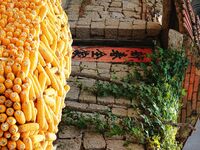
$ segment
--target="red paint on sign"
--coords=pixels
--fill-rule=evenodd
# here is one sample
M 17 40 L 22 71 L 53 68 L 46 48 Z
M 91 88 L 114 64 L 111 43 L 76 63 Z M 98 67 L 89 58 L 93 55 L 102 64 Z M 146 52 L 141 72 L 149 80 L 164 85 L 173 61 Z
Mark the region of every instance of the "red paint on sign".
M 152 53 L 152 49 L 148 48 L 133 48 L 115 47 L 105 47 L 95 46 L 97 47 L 92 46 L 88 47 L 78 46 L 74 46 L 73 59 L 75 60 L 86 61 L 90 61 L 109 62 L 150 62 L 151 60 L 152 59 L 148 58 L 148 54 L 150 54 Z

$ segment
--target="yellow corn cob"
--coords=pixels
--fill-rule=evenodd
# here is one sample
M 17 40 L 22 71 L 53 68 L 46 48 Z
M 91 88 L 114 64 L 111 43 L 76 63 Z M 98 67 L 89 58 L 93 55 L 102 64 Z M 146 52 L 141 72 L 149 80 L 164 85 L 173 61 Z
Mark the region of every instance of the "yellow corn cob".
M 19 127 L 19 132 L 26 132 L 31 131 L 35 131 L 39 130 L 39 124 L 37 123 L 29 123 L 21 125 Z
M 0 143 L 1 149 L 38 150 L 53 150 L 53 141 L 56 140 L 56 133 L 58 130 L 58 124 L 61 118 L 61 114 L 64 103 L 64 97 L 69 88 L 66 84 L 66 79 L 68 78 L 71 71 L 71 56 L 72 50 L 71 46 L 72 42 L 66 15 L 62 9 L 60 0 L 29 0 L 25 1 L 15 0 L 0 1 L 0 75 Z

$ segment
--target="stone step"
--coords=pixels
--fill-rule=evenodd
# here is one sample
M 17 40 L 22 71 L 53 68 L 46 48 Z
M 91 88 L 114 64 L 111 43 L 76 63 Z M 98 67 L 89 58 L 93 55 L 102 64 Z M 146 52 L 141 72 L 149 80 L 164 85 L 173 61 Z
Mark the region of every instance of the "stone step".
M 57 146 L 57 150 L 144 150 L 144 148 L 142 145 L 130 143 L 126 148 L 124 145 L 126 143 L 126 139 L 123 139 L 125 138 L 121 136 L 110 137 L 106 137 L 106 136 L 102 134 L 87 130 L 81 130 L 72 126 L 64 126 L 58 134 L 58 138 L 56 142 L 55 143 Z

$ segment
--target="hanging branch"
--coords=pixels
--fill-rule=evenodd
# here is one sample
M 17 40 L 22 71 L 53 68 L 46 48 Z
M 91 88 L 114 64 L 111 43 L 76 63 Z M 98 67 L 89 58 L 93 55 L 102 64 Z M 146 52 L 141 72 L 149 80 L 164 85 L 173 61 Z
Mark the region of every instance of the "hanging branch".
M 123 85 L 123 82 L 111 79 L 107 77 L 103 77 L 90 74 L 85 73 L 75 72 L 72 71 L 71 74 L 72 77 L 77 77 L 75 76 L 82 77 L 89 78 L 93 79 L 98 80 L 109 82 L 119 85 Z

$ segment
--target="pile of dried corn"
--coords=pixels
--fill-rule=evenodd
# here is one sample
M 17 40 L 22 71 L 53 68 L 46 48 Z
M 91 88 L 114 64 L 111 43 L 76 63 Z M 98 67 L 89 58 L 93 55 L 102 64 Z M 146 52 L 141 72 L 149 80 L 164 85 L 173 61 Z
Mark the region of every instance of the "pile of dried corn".
M 69 87 L 66 83 L 66 79 L 69 77 L 70 71 L 72 50 L 71 45 L 72 41 L 66 14 L 62 9 L 60 0 L 0 0 L 0 146 L 2 150 L 6 149 L 31 150 L 41 149 L 48 150 L 54 149 L 52 143 L 56 138 L 56 133 L 58 130 L 58 125 L 61 119 L 61 113 L 64 106 L 64 99 Z

